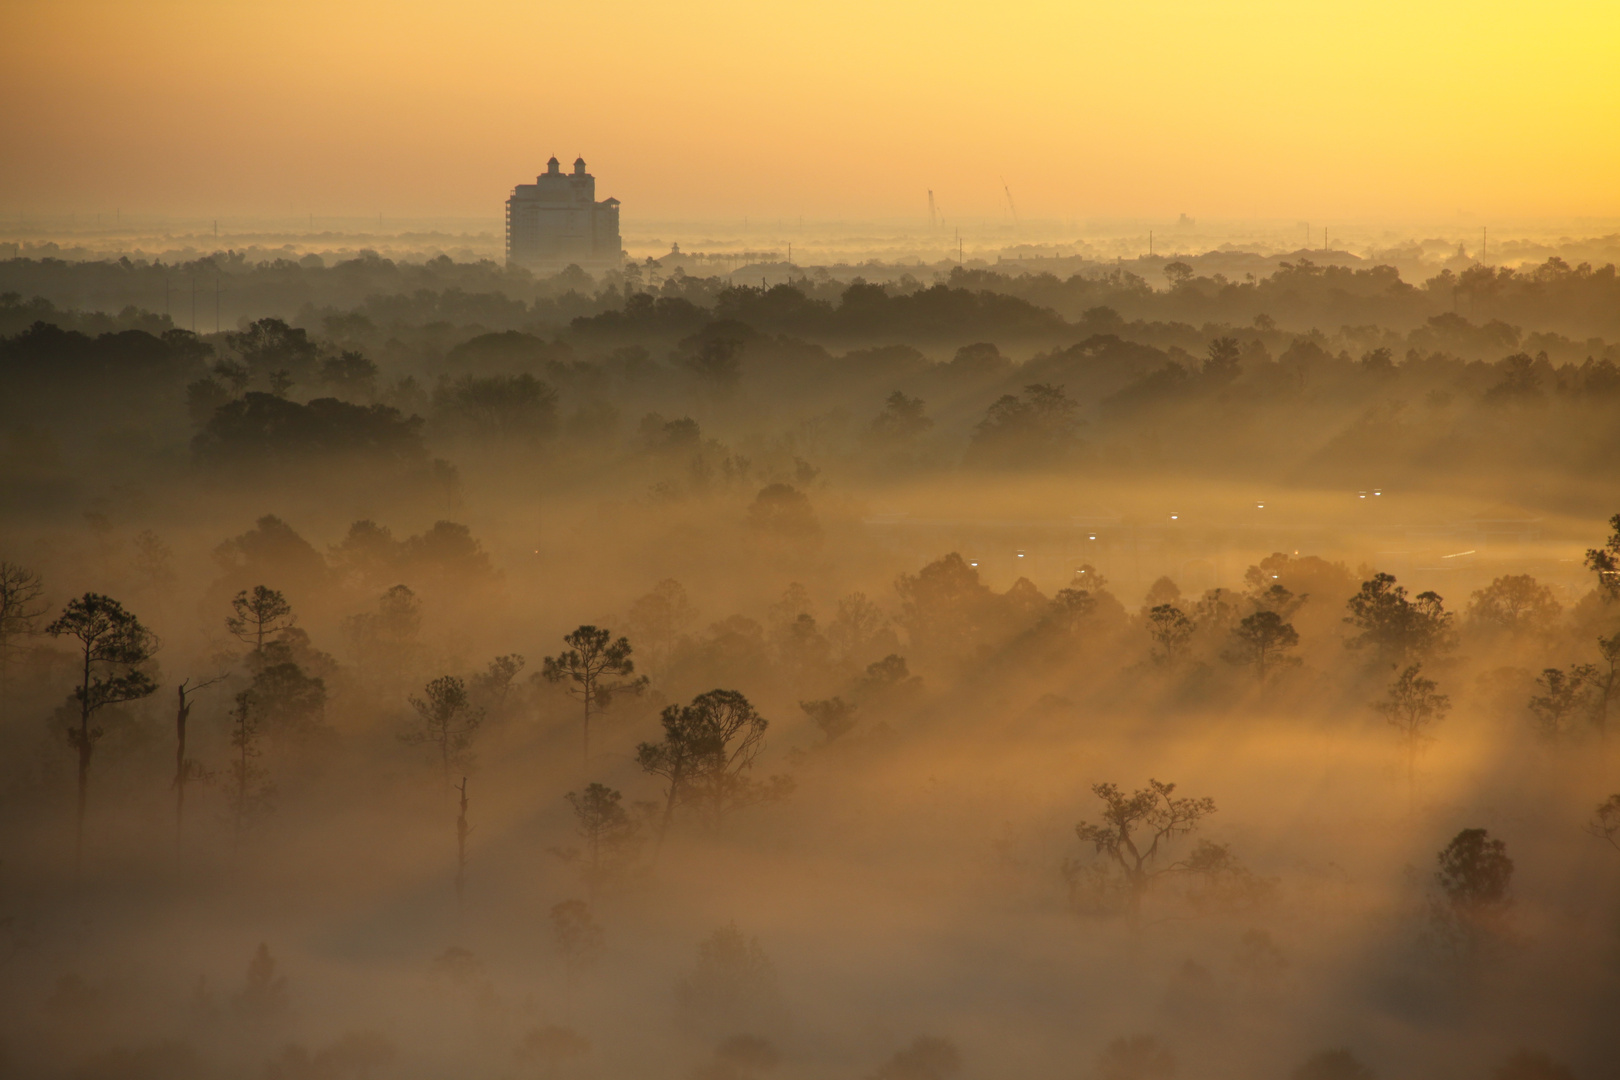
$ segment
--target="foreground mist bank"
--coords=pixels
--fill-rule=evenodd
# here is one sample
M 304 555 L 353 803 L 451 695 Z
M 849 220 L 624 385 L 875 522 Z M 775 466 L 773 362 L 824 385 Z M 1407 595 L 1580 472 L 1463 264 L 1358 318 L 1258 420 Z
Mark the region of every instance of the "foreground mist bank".
M 875 285 L 822 270 L 753 290 L 647 265 L 596 282 L 576 270 L 542 281 L 482 264 L 239 267 L 237 304 L 234 330 L 194 335 L 133 301 L 67 304 L 147 272 L 132 265 L 5 262 L 0 365 L 0 1072 L 23 1077 L 1025 1078 L 1552 1078 L 1613 1075 L 1620 985 L 1620 786 L 1610 728 L 1620 724 L 1620 294 L 1612 267 L 1474 268 L 1412 287 L 1392 271 L 1291 264 L 1246 282 L 1170 264 L 1162 288 L 1120 271 L 1064 279 L 973 271 Z

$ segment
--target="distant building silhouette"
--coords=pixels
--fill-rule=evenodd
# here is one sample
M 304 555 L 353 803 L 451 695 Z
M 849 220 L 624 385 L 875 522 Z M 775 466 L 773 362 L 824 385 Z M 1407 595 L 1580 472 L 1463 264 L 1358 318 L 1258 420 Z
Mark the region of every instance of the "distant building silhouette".
M 595 200 L 595 178 L 587 172 L 584 158 L 576 158 L 571 175 L 561 173 L 559 160 L 554 156 L 548 161 L 547 172 L 537 177 L 534 184 L 517 184 L 506 204 L 506 252 L 508 264 L 545 272 L 556 272 L 574 263 L 589 271 L 620 267 L 623 255 L 619 227 L 619 200 L 612 198 L 599 202 Z

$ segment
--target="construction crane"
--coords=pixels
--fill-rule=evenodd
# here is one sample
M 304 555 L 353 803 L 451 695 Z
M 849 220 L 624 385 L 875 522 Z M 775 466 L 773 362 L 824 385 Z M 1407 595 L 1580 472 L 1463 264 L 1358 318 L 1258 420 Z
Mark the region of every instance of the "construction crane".
M 930 224 L 930 231 L 936 230 L 938 225 L 934 192 L 930 188 L 928 191 L 928 200 Z
M 1009 188 L 1003 176 L 1002 178 L 1004 191 L 1008 206 L 1015 223 L 1020 221 L 1018 213 Z

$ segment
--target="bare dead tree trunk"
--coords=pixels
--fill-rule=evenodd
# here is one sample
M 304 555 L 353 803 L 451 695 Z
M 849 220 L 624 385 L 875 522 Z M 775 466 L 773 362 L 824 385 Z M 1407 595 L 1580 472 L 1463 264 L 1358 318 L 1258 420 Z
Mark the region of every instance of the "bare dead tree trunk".
M 175 846 L 177 860 L 181 853 L 186 785 L 189 771 L 186 756 L 187 723 L 191 706 L 187 699 L 187 686 L 185 681 L 177 686 L 178 704 L 176 720 L 177 730 L 176 769 L 174 781 L 176 796 L 175 819 Z
M 82 868 L 82 846 L 87 806 L 88 784 L 92 752 L 92 745 L 90 729 L 90 682 L 91 660 L 90 647 L 86 645 L 84 653 L 81 700 L 81 724 L 77 735 L 78 773 L 74 860 L 74 878 L 79 878 Z
M 78 764 L 74 864 L 75 879 L 79 876 L 82 866 L 82 851 L 85 822 L 87 810 L 88 784 L 92 753 L 92 745 L 89 728 L 89 711 L 87 707 L 82 710 L 81 725 L 77 738 Z
M 455 879 L 456 894 L 459 908 L 464 905 L 464 894 L 467 857 L 467 840 L 470 830 L 467 815 L 468 806 L 467 785 L 467 778 L 464 776 L 459 787 L 460 797 L 457 824 L 457 869 Z
M 590 726 L 593 683 L 588 677 L 585 683 L 584 706 L 583 739 L 583 762 L 586 773 L 590 771 Z
M 1415 769 L 1419 748 L 1418 740 L 1414 736 L 1409 738 L 1407 760 L 1408 768 L 1408 817 L 1415 816 L 1416 807 L 1415 802 Z

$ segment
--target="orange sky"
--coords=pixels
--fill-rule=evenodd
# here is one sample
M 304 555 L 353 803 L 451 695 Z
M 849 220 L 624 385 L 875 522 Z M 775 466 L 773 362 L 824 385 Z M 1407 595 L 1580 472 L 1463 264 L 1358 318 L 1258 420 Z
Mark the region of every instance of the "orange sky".
M 601 186 L 638 217 L 922 215 L 931 186 L 948 216 L 1000 214 L 1004 176 L 1026 218 L 1135 216 L 1404 218 L 1440 214 L 1546 217 L 1620 215 L 1620 5 L 1609 0 L 1524 2 L 1224 0 L 1138 0 L 1116 4 L 721 0 L 555 4 L 504 2 L 231 3 L 227 0 L 5 0 L 6 60 L 0 67 L 0 212 L 122 209 L 198 214 L 495 214 L 511 186 L 540 170 L 547 156 L 585 154 Z

